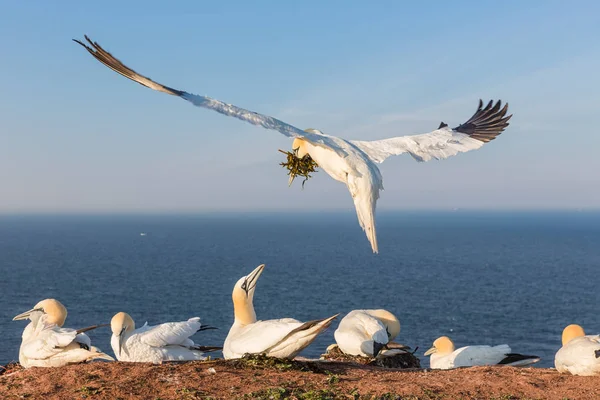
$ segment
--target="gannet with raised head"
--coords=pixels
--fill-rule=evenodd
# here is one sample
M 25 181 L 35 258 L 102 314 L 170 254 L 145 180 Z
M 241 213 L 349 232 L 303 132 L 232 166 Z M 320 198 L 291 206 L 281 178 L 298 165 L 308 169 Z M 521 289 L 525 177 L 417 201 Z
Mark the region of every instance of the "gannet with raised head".
M 159 364 L 165 361 L 178 361 L 205 360 L 204 352 L 218 350 L 222 347 L 199 346 L 189 338 L 197 332 L 215 328 L 201 325 L 199 317 L 191 318 L 187 321 L 165 323 L 151 327 L 146 323 L 136 330 L 134 321 L 130 315 L 124 312 L 118 312 L 111 320 L 112 335 L 111 340 L 111 346 L 118 360 L 132 362 L 148 362 Z
M 272 357 L 283 358 L 293 358 L 302 350 L 312 343 L 317 336 L 326 329 L 339 314 L 325 319 L 315 320 L 303 323 L 295 319 L 287 318 L 261 321 L 257 321 L 256 315 L 253 305 L 253 297 L 258 279 L 264 269 L 264 265 L 260 265 L 248 275 L 239 279 L 235 285 L 232 294 L 234 309 L 234 322 L 224 343 L 223 354 L 226 359 L 239 358 L 247 354 L 265 354 Z
M 511 348 L 505 344 L 494 346 L 483 345 L 467 346 L 456 349 L 451 339 L 444 335 L 433 342 L 433 347 L 423 354 L 426 356 L 431 355 L 430 360 L 430 366 L 434 369 L 447 369 L 461 367 L 492 365 L 525 366 L 538 362 L 541 359 L 537 356 L 511 353 Z
M 63 328 L 67 315 L 67 311 L 63 304 L 54 299 L 46 299 L 39 302 L 32 309 L 14 317 L 12 321 L 29 319 L 31 321 L 25 328 L 22 335 L 22 341 L 19 352 L 19 362 L 24 368 L 35 367 L 56 367 L 99 359 L 114 361 L 112 357 L 102 352 L 91 344 L 90 338 L 82 332 L 95 328 L 93 327 L 78 330 Z
M 114 71 L 148 88 L 179 97 L 197 106 L 207 108 L 267 129 L 275 130 L 293 139 L 292 148 L 298 158 L 308 155 L 334 179 L 346 185 L 353 199 L 360 226 L 364 230 L 374 253 L 378 252 L 375 222 L 376 203 L 383 188 L 382 177 L 376 163 L 380 163 L 390 156 L 408 153 L 417 161 L 428 161 L 432 159 L 442 159 L 467 151 L 478 149 L 501 134 L 507 126 L 511 115 L 507 116 L 508 104 L 501 106 L 500 100 L 494 105 L 491 100 L 485 107 L 480 99 L 479 108 L 469 120 L 453 129 L 443 122 L 437 129 L 425 134 L 398 137 L 372 141 L 355 141 L 327 135 L 316 129 L 302 130 L 272 117 L 256 113 L 209 97 L 192 94 L 165 86 L 135 72 L 106 51 L 97 43 L 85 36 L 89 46 L 78 40 L 73 40 L 81 45 L 96 59 Z M 294 178 L 293 173 L 290 177 L 290 185 Z
M 391 312 L 381 309 L 376 310 L 354 310 L 350 312 L 343 318 L 334 334 L 335 339 L 341 351 L 346 354 L 355 355 L 366 357 L 376 357 L 384 347 L 400 333 L 400 322 Z
M 600 335 L 586 335 L 582 327 L 575 324 L 567 326 L 563 331 L 562 336 L 562 346 L 555 355 L 555 366 L 558 371 L 562 373 L 570 373 L 574 375 L 587 376 L 591 376 L 600 374 Z

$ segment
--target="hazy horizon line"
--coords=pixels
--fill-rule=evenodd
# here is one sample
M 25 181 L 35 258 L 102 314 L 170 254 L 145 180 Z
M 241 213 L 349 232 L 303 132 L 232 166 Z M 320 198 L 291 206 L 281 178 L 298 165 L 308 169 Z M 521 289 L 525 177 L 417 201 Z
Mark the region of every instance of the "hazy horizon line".
M 355 214 L 354 210 L 336 209 L 329 209 L 215 209 L 193 210 L 106 210 L 81 211 L 77 210 L 71 211 L 59 210 L 61 211 L 0 211 L 0 217 L 13 216 L 118 216 L 122 215 L 141 216 L 186 216 L 216 214 L 317 214 L 321 213 L 334 214 Z M 422 213 L 438 213 L 442 212 L 449 213 L 465 212 L 508 213 L 533 213 L 537 212 L 544 213 L 563 213 L 567 212 L 582 213 L 596 213 L 600 212 L 600 208 L 576 207 L 566 207 L 564 208 L 394 208 L 386 208 L 377 210 L 377 213 L 411 213 L 415 212 Z

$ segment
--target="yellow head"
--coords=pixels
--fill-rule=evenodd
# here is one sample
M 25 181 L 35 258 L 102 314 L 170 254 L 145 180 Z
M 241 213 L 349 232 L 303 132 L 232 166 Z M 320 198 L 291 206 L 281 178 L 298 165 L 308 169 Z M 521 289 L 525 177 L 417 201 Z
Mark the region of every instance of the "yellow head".
M 564 328 L 562 335 L 562 342 L 563 346 L 570 342 L 573 339 L 579 337 L 585 336 L 585 333 L 583 329 L 580 325 L 574 324 L 572 324 Z
M 257 282 L 264 269 L 265 265 L 263 264 L 252 271 L 250 274 L 239 279 L 235 285 L 232 293 L 232 297 L 234 308 L 235 321 L 243 325 L 250 324 L 256 322 L 256 316 L 253 305 L 253 297 Z
M 14 317 L 13 320 L 20 320 L 27 319 L 35 312 L 40 312 L 46 315 L 46 321 L 50 323 L 55 324 L 60 327 L 63 326 L 67 316 L 67 311 L 63 304 L 57 300 L 53 299 L 46 299 L 39 302 L 35 305 L 33 309 L 20 314 Z
M 454 344 L 451 339 L 446 336 L 442 336 L 433 342 L 433 347 L 428 350 L 424 355 L 426 356 L 430 355 L 434 353 L 443 354 L 448 354 L 452 353 L 455 349 Z
M 293 141 L 292 145 L 292 149 L 295 153 L 298 158 L 303 158 L 308 152 L 306 147 L 306 143 L 307 143 L 305 139 L 298 137 L 296 137 Z
M 135 323 L 129 314 L 123 312 L 119 312 L 113 316 L 110 323 L 112 332 L 114 336 L 118 337 L 119 341 L 119 355 L 123 348 L 123 345 L 125 341 L 125 333 L 135 330 Z M 124 351 L 128 354 L 126 347 Z
M 131 316 L 124 312 L 119 312 L 113 316 L 110 323 L 111 327 L 112 333 L 118 336 L 123 332 L 129 332 L 135 330 L 135 323 Z
M 394 340 L 400 332 L 400 323 L 396 316 L 390 312 L 386 310 L 382 309 L 376 310 L 370 310 L 369 313 L 373 316 L 381 321 L 386 327 L 387 332 L 389 340 Z

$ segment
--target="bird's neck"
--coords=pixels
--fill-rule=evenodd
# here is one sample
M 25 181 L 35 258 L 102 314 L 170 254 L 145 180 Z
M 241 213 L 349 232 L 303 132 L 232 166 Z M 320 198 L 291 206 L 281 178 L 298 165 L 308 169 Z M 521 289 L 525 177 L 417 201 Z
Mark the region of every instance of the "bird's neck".
M 253 306 L 252 301 L 244 300 L 246 301 L 238 301 L 234 302 L 234 323 L 241 325 L 246 325 L 251 324 L 257 321 L 256 314 Z

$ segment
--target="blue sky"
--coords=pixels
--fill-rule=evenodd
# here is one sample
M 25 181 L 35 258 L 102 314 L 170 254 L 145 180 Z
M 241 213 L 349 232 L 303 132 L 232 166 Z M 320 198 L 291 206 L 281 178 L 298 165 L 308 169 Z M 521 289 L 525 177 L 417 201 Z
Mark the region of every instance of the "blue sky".
M 169 86 L 209 96 L 279 118 L 301 128 L 313 127 L 333 135 L 363 140 L 429 132 L 442 120 L 455 126 L 473 114 L 479 98 L 507 100 L 514 115 L 511 126 L 501 137 L 481 149 L 441 161 L 417 163 L 406 155 L 389 159 L 381 166 L 385 188 L 378 209 L 507 209 L 600 208 L 600 135 L 597 128 L 600 115 L 600 4 L 592 1 L 416 2 L 308 2 L 245 1 L 211 2 L 105 2 L 91 6 L 78 1 L 48 2 L 0 2 L 0 212 L 182 212 L 216 210 L 253 210 L 354 209 L 346 188 L 319 171 L 303 190 L 297 184 L 289 189 L 279 150 L 292 145 L 286 137 L 190 105 L 179 99 L 146 89 L 103 67 L 70 40 L 87 34 L 131 67 Z

